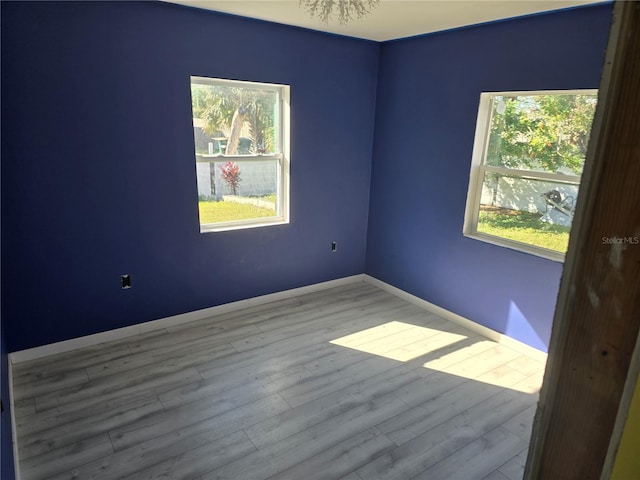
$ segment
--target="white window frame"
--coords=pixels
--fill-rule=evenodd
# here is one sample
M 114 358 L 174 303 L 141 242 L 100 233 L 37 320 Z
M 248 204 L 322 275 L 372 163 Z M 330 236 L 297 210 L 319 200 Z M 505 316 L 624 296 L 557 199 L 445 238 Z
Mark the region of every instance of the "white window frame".
M 274 225 L 288 224 L 290 212 L 290 85 L 265 83 L 196 76 L 190 76 L 190 85 L 194 83 L 207 85 L 223 85 L 249 89 L 270 90 L 277 92 L 278 118 L 278 140 L 277 153 L 269 154 L 229 155 L 219 154 L 215 155 L 216 161 L 239 161 L 243 162 L 273 160 L 277 162 L 277 200 L 275 216 L 251 219 L 210 223 L 200 223 L 200 232 L 204 233 L 264 227 Z
M 502 92 L 482 92 L 480 96 L 473 151 L 463 230 L 464 236 L 492 244 L 505 247 L 556 261 L 563 262 L 565 257 L 564 253 L 509 239 L 484 233 L 478 231 L 478 222 L 484 177 L 486 172 L 494 172 L 505 176 L 528 179 L 552 181 L 558 183 L 580 185 L 581 176 L 507 168 L 486 165 L 485 161 L 489 140 L 490 127 L 492 122 L 493 108 L 495 97 L 500 96 L 570 95 L 597 95 L 598 89 L 575 89 L 571 90 L 506 91 Z

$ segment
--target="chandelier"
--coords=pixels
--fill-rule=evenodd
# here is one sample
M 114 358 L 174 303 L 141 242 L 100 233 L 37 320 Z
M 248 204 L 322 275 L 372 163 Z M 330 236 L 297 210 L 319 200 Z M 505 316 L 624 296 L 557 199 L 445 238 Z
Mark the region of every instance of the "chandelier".
M 325 24 L 328 24 L 331 19 L 336 16 L 339 23 L 343 25 L 353 20 L 359 20 L 369 14 L 372 9 L 378 5 L 380 0 L 299 0 L 299 4 L 304 6 L 312 17 L 316 17 Z

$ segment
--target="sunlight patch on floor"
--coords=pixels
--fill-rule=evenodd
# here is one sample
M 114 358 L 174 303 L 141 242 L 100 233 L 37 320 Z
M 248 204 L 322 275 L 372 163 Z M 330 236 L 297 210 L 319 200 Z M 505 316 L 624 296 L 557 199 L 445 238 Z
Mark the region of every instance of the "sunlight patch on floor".
M 419 326 L 399 321 L 392 321 L 382 325 L 357 332 L 331 341 L 332 344 L 402 362 L 407 362 L 443 349 L 437 357 L 423 363 L 424 368 L 526 393 L 535 393 L 539 391 L 542 379 L 542 371 L 538 374 L 528 375 L 516 368 L 523 356 L 513 350 L 489 340 L 481 340 L 455 348 L 451 346 L 468 338 L 468 336 L 427 327 Z
M 408 361 L 426 354 L 443 347 L 467 338 L 466 336 L 426 327 L 418 326 L 398 321 L 392 321 L 382 325 L 368 329 L 331 341 L 330 343 L 399 361 Z

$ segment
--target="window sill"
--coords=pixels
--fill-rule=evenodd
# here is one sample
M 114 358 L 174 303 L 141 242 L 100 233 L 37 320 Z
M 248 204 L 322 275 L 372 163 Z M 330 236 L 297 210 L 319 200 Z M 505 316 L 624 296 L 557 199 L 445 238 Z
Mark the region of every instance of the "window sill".
M 468 238 L 511 249 L 519 252 L 537 256 L 560 263 L 563 263 L 565 259 L 565 254 L 552 250 L 547 249 L 516 241 L 477 232 L 473 233 L 464 233 L 463 235 Z
M 209 233 L 230 231 L 254 228 L 259 228 L 277 225 L 289 224 L 288 220 L 281 217 L 273 217 L 268 220 L 260 219 L 260 221 L 253 220 L 249 221 L 219 223 L 213 224 L 200 224 L 200 233 Z

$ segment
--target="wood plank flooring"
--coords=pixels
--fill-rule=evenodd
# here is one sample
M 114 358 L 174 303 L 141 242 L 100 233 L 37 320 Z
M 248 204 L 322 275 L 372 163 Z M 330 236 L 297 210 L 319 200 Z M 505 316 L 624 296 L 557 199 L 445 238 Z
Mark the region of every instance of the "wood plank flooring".
M 544 364 L 490 341 L 370 285 L 359 283 L 259 306 L 66 353 L 14 365 L 13 380 L 20 471 L 23 480 L 60 479 L 328 480 L 416 479 L 521 480 Z

